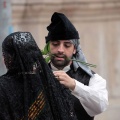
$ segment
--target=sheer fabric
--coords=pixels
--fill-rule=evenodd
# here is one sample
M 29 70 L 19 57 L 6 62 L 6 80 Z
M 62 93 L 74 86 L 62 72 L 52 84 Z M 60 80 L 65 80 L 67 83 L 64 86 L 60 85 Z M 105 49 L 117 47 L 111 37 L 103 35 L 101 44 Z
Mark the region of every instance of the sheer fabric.
M 30 32 L 15 32 L 6 37 L 4 41 L 3 40 L 2 48 L 5 64 L 8 70 L 7 74 L 1 77 L 0 78 L 2 82 L 1 81 L 0 86 L 1 100 L 2 98 L 6 99 L 2 90 L 6 91 L 7 89 L 14 90 L 12 87 L 6 88 L 3 85 L 5 80 L 7 85 L 8 83 L 9 85 L 9 81 L 14 79 L 14 81 L 19 81 L 19 83 L 24 87 L 19 87 L 20 85 L 19 84 L 15 82 L 10 83 L 14 86 L 18 86 L 16 90 L 16 94 L 12 96 L 10 96 L 11 104 L 10 108 L 15 107 L 19 107 L 12 104 L 20 103 L 20 107 L 18 108 L 19 112 L 16 113 L 16 118 L 14 113 L 12 116 L 14 120 L 18 118 L 22 120 L 77 120 L 76 116 L 73 109 L 73 104 L 70 91 L 59 83 L 58 81 L 54 76 L 52 72 L 42 56 L 41 52 Z M 0 112 L 1 116 L 4 118 L 4 111 Z M 18 101 L 14 101 L 15 99 L 14 97 L 18 98 L 18 95 L 21 100 L 18 99 Z M 18 94 L 21 93 L 23 94 Z

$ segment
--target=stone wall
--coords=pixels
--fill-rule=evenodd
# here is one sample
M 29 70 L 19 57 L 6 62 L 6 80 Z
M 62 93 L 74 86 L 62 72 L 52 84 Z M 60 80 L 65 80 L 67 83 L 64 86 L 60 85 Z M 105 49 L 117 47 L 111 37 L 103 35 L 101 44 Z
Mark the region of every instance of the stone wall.
M 0 76 L 3 75 L 6 71 L 5 64 L 4 66 L 4 61 L 2 55 L 2 43 L 6 36 L 10 33 L 11 27 L 11 4 L 10 0 L 0 0 Z
M 12 0 L 12 23 L 14 27 L 14 31 L 28 31 L 32 33 L 34 37 L 40 48 L 41 49 L 44 47 L 45 43 L 45 37 L 47 34 L 46 26 L 50 23 L 51 14 L 52 15 L 54 11 L 59 12 L 63 12 L 73 23 L 76 27 L 80 34 L 80 38 L 81 45 L 85 55 L 88 60 L 89 63 L 97 64 L 97 68 L 93 69 L 95 71 L 105 78 L 107 81 L 107 85 L 109 93 L 109 100 L 110 104 L 107 110 L 103 113 L 95 117 L 96 120 L 119 120 L 120 118 L 119 109 L 120 111 L 120 96 L 119 92 L 120 86 L 120 61 L 120 7 L 120 0 L 65 0 L 55 0 L 53 3 L 53 0 L 46 0 L 42 1 L 36 0 L 20 0 L 22 1 L 16 0 Z

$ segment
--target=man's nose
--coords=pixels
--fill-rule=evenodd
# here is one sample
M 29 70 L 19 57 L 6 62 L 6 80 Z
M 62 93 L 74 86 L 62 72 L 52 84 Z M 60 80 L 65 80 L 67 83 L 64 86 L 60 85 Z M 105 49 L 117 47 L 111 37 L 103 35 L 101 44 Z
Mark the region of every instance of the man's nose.
M 58 52 L 64 52 L 64 47 L 61 43 L 61 45 L 59 45 L 58 50 Z

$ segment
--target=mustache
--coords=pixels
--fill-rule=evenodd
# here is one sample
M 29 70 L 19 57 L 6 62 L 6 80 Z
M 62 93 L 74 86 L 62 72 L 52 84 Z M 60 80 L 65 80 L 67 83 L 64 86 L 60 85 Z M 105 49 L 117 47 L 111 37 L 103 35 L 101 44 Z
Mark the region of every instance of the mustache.
M 67 58 L 67 56 L 63 54 L 53 54 L 53 57 L 58 57 L 63 58 Z
M 71 59 L 66 56 L 67 55 L 61 54 L 54 54 L 53 53 L 52 58 L 58 57 L 60 58 L 64 58 L 64 59 L 69 61 Z

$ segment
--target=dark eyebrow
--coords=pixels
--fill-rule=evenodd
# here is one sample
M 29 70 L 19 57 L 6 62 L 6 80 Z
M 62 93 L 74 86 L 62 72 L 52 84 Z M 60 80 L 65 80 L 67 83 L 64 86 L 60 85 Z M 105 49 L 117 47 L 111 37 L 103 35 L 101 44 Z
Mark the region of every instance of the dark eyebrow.
M 59 41 L 51 41 L 52 43 L 55 42 L 61 42 Z

